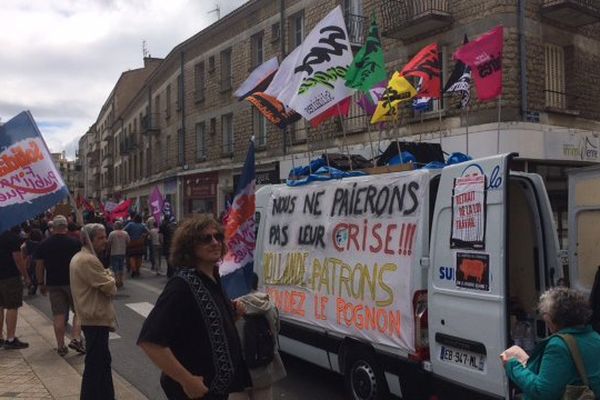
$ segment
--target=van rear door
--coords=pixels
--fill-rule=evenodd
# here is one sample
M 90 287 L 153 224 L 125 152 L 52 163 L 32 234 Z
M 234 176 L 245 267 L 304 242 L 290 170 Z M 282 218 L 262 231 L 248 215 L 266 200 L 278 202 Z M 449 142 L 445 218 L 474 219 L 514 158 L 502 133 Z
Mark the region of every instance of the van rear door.
M 508 385 L 499 355 L 504 350 L 507 343 L 507 298 L 506 291 L 508 175 L 508 164 L 514 155 L 506 154 L 471 161 L 443 168 L 433 219 L 428 292 L 429 337 L 432 372 L 437 382 L 445 382 L 452 386 L 465 388 L 472 393 L 469 398 L 477 398 L 475 392 L 494 398 L 508 398 Z
M 589 293 L 592 287 L 595 275 L 600 263 L 600 166 L 594 166 L 587 168 L 576 169 L 568 171 L 568 197 L 569 277 L 571 287 Z

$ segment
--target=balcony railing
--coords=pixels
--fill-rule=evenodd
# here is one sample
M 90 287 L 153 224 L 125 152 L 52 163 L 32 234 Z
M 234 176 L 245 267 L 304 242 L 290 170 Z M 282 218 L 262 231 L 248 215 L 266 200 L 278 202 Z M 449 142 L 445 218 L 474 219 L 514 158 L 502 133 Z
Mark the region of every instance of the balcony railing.
M 572 27 L 577 27 L 586 25 L 600 21 L 600 1 L 596 0 L 544 0 L 542 6 L 541 12 L 544 17 Z
M 449 11 L 449 0 L 384 0 L 381 5 L 382 17 L 382 35 L 399 39 L 408 39 L 440 29 L 449 26 L 453 21 L 452 15 Z
M 368 20 L 365 16 L 346 13 L 345 18 L 349 39 L 351 45 L 360 47 L 365 43 L 368 32 Z
M 153 134 L 151 133 L 158 134 L 160 131 L 159 121 L 160 113 L 150 113 L 142 117 L 141 122 L 141 133 L 144 134 Z

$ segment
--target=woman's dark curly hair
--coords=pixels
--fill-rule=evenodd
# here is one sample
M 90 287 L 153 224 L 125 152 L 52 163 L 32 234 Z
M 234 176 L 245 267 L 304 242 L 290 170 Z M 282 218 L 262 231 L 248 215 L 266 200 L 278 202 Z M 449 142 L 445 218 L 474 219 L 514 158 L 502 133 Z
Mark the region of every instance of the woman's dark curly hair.
M 547 314 L 551 320 L 559 329 L 584 325 L 589 324 L 592 311 L 589 302 L 582 294 L 572 289 L 564 287 L 555 287 L 548 290 L 541 295 L 538 306 L 538 309 L 541 314 Z
M 185 219 L 181 225 L 179 225 L 174 234 L 170 249 L 170 259 L 171 265 L 175 268 L 194 268 L 196 264 L 195 248 L 199 243 L 199 237 L 206 228 L 211 227 L 216 228 L 219 233 L 223 233 L 223 227 L 209 214 L 199 214 Z M 227 251 L 226 243 L 222 243 L 221 256 L 223 257 Z

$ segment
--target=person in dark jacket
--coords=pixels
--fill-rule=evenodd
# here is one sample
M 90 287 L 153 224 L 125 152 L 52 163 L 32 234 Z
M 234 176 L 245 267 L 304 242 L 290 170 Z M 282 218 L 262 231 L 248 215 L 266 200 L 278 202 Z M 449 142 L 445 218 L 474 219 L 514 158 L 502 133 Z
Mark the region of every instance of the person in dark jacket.
M 148 356 L 162 370 L 161 385 L 169 400 L 189 399 L 226 400 L 230 392 L 238 392 L 251 385 L 250 377 L 242 357 L 241 344 L 236 330 L 234 304 L 241 313 L 242 307 L 240 303 L 232 303 L 227 297 L 221 285 L 217 265 L 226 252 L 222 227 L 210 215 L 198 215 L 184 221 L 175 232 L 172 245 L 171 262 L 178 270 L 168 282 L 150 314 L 145 321 L 138 339 L 138 344 Z

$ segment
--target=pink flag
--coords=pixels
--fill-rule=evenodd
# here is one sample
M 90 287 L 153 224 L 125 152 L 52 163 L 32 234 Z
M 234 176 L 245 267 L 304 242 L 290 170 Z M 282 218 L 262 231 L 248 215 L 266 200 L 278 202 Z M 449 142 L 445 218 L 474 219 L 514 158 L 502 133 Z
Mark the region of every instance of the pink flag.
M 149 203 L 150 211 L 154 218 L 157 225 L 160 225 L 162 217 L 163 202 L 164 202 L 162 195 L 158 187 L 155 187 L 150 196 L 148 201 Z
M 482 101 L 487 101 L 496 99 L 502 92 L 502 63 L 503 41 L 503 26 L 498 26 L 489 32 L 485 33 L 477 39 L 464 45 L 454 53 L 454 57 L 467 65 L 471 68 L 476 87 L 478 98 Z

